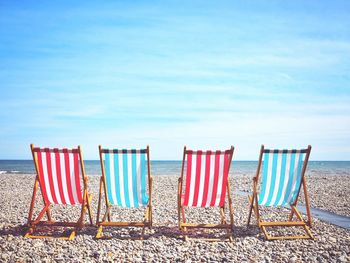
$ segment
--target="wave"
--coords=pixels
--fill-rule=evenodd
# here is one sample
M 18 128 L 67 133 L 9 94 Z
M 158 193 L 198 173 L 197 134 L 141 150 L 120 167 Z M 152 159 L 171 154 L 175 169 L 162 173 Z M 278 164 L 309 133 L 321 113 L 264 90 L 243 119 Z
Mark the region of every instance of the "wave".
M 22 173 L 20 171 L 16 170 L 7 171 L 5 170 L 0 170 L 0 174 L 9 174 L 18 173 Z

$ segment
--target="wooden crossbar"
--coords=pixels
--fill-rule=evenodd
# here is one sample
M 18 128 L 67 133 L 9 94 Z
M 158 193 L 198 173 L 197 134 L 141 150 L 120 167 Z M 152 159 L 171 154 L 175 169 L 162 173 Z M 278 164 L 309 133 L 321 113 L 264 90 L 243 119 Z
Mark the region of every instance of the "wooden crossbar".
M 275 222 L 259 222 L 259 225 L 262 226 L 303 226 L 307 224 L 303 221 L 284 221 L 286 222 L 281 221 L 277 221 Z
M 55 237 L 56 239 L 65 240 L 71 240 L 75 237 L 76 233 L 74 229 L 68 236 L 59 237 Z M 25 237 L 26 237 L 34 239 L 50 238 L 54 238 L 52 236 L 44 235 L 39 236 L 37 235 L 26 234 Z
M 33 152 L 49 152 L 53 153 L 51 152 L 66 153 L 79 153 L 79 149 L 66 149 L 50 148 L 43 148 L 35 147 L 34 149 L 33 147 Z
M 194 228 L 215 228 L 226 229 L 224 228 L 230 229 L 231 227 L 231 225 L 225 224 L 202 224 L 186 223 L 181 223 L 180 225 L 181 227 Z
M 288 153 L 307 153 L 308 151 L 308 149 L 303 149 L 299 150 L 293 149 L 289 150 L 285 149 L 281 150 L 277 149 L 264 149 L 263 153 L 273 153 L 277 154 Z
M 190 150 L 186 150 L 185 153 L 187 154 L 191 154 L 195 155 L 200 153 L 204 155 L 208 155 L 209 154 L 208 151 L 205 150 L 201 151 Z M 218 154 L 222 155 L 223 154 L 228 154 L 232 151 L 230 150 L 221 151 L 217 150 L 219 151 L 212 150 L 214 151 L 210 151 L 210 155 L 214 155 Z
M 262 226 L 261 228 L 267 240 L 282 240 L 287 239 L 285 240 L 300 239 L 309 239 L 313 237 L 309 235 L 299 235 L 281 236 L 272 236 L 269 234 L 268 233 L 266 229 L 266 226 Z
M 138 154 L 143 153 L 147 153 L 147 149 L 101 149 L 102 154 L 103 153 L 107 153 L 122 154 L 131 154 L 133 153 Z

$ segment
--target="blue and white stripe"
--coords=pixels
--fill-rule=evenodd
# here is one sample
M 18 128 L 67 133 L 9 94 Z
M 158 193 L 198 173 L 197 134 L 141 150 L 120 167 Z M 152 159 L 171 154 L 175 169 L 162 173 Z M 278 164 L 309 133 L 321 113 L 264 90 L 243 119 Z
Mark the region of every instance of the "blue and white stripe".
M 299 191 L 301 185 L 302 169 L 305 152 L 304 150 L 265 150 L 264 154 L 262 176 L 262 184 L 258 200 L 259 205 L 270 206 L 281 206 L 293 203 Z
M 104 163 L 108 202 L 113 205 L 117 205 L 123 207 L 140 207 L 148 204 L 149 197 L 147 194 L 147 172 L 146 151 L 140 150 L 103 150 L 102 153 Z

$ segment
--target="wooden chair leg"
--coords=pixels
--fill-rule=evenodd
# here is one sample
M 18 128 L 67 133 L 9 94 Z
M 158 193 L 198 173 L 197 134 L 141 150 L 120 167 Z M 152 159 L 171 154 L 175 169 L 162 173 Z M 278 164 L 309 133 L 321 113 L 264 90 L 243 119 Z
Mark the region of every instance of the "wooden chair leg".
M 110 222 L 111 222 L 111 218 L 110 211 L 107 216 L 107 220 Z
M 182 214 L 182 219 L 183 223 L 186 223 L 186 219 L 185 214 L 184 207 L 181 207 L 182 209 L 181 208 L 182 212 L 181 210 Z
M 306 224 L 304 227 L 304 228 L 306 232 L 311 239 L 314 239 L 314 237 L 309 228 Z
M 98 228 L 95 238 L 98 239 L 104 236 L 102 234 L 103 230 L 103 226 L 101 224 Z
M 225 214 L 224 207 L 220 207 L 221 222 L 221 224 L 225 224 L 226 222 L 225 218 Z
M 140 239 L 143 240 L 144 240 L 145 226 L 142 227 L 141 235 Z
M 147 227 L 151 228 L 150 225 L 150 206 L 147 206 L 146 208 L 144 220 L 143 223 L 144 221 L 144 226 L 142 228 L 141 236 L 141 240 L 144 240 L 144 235 L 146 226 L 149 226 Z
M 181 228 L 181 220 L 182 222 L 181 213 L 181 208 L 179 204 L 178 207 L 178 226 L 180 230 Z
M 147 222 L 149 226 L 150 229 L 152 229 L 152 207 L 149 205 L 147 208 Z
M 81 214 L 79 219 L 77 223 L 78 223 L 77 230 L 79 230 L 83 228 L 84 226 L 84 219 L 87 209 L 89 214 L 91 212 L 89 208 L 89 198 L 91 198 L 91 196 L 89 196 L 86 190 L 85 190 L 83 202 L 81 210 Z M 92 225 L 92 218 L 90 214 L 90 222 Z
M 248 198 L 250 202 L 250 208 L 248 217 L 247 226 L 251 225 L 250 224 L 250 220 L 251 220 L 252 213 L 254 206 L 254 198 L 248 197 Z
M 111 206 L 107 206 L 106 211 L 102 219 L 102 222 L 105 222 L 107 218 L 110 214 L 110 212 Z
M 231 229 L 230 227 L 230 229 L 226 229 L 227 235 L 230 242 L 233 242 L 233 222 L 230 222 Z M 226 224 L 225 211 L 224 207 L 221 207 L 220 210 L 221 220 L 221 224 Z
M 152 229 L 153 225 L 153 210 L 151 205 L 150 207 L 150 229 Z
M 269 234 L 267 232 L 265 226 L 261 226 L 262 231 L 266 239 L 266 240 L 270 240 L 271 239 Z
M 36 181 L 35 179 L 33 190 L 31 203 L 29 212 L 28 217 L 28 225 L 32 220 L 33 213 L 35 202 L 37 189 L 39 185 L 39 181 L 36 177 Z
M 75 237 L 76 233 L 77 230 L 73 230 L 68 238 L 68 240 L 71 240 Z
M 188 241 L 188 234 L 187 227 L 183 227 L 183 229 L 184 241 Z
M 49 208 L 48 208 L 46 213 L 47 215 L 48 221 L 53 222 L 54 222 L 53 218 L 52 220 L 50 205 Z
M 98 224 L 100 216 L 101 209 L 101 205 L 102 191 L 102 178 L 100 178 L 100 184 L 99 193 L 98 204 L 97 213 L 96 220 L 96 224 Z
M 306 181 L 305 177 L 303 177 L 303 181 L 302 182 L 304 191 L 305 199 L 305 203 L 307 214 L 308 219 L 307 223 L 310 228 L 312 228 L 312 219 L 311 215 L 310 204 L 309 197 L 306 185 Z
M 229 241 L 232 242 L 233 242 L 234 228 L 234 220 L 233 216 L 232 201 L 229 202 L 230 210 L 229 208 L 230 216 L 230 227 L 231 225 L 230 229 L 231 235 L 229 237 Z
M 90 225 L 93 225 L 93 217 L 90 204 L 92 198 L 92 194 L 88 194 L 87 202 L 86 206 L 87 206 L 88 213 L 89 215 Z
M 184 235 L 184 240 L 187 241 L 188 239 L 188 232 L 187 227 L 182 227 L 181 229 Z M 184 207 L 181 207 L 182 221 L 182 223 L 186 223 L 186 219 L 185 214 Z
M 229 206 L 229 211 L 230 215 L 229 213 L 230 218 L 230 222 L 232 231 L 233 231 L 233 227 L 234 223 L 233 214 L 232 204 L 230 201 Z

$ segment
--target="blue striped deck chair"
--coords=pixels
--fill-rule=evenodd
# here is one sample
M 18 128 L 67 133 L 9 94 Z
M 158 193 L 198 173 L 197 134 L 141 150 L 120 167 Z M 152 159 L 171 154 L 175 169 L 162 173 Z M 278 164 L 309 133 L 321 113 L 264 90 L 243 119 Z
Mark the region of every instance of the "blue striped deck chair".
M 286 239 L 314 239 L 310 229 L 312 222 L 309 201 L 306 184 L 305 174 L 311 150 L 310 144 L 307 149 L 293 150 L 275 150 L 265 149 L 262 144 L 256 175 L 253 179 L 253 195 L 249 197 L 250 203 L 250 207 L 248 219 L 249 226 L 252 213 L 253 210 L 256 216 L 258 225 L 264 234 L 267 240 Z M 263 221 L 259 213 L 259 206 L 273 207 L 290 206 L 291 210 L 289 217 L 287 221 Z M 292 227 L 302 227 L 305 231 L 307 235 L 282 236 L 270 235 L 265 228 L 270 227 Z M 305 221 L 296 207 L 301 188 L 303 188 L 308 221 Z M 261 179 L 258 178 L 262 169 Z M 295 214 L 297 220 L 292 220 Z
M 97 239 L 103 237 L 102 231 L 104 226 L 119 227 L 142 227 L 142 233 L 140 239 L 144 239 L 144 233 L 145 227 L 152 228 L 152 184 L 153 180 L 150 173 L 149 145 L 146 149 L 131 150 L 129 149 L 104 149 L 99 145 L 100 162 L 102 171 L 102 175 L 100 179 L 100 187 L 96 225 L 99 227 L 96 236 Z M 124 208 L 138 208 L 145 207 L 146 209 L 143 221 L 135 222 L 115 222 L 111 221 L 111 206 L 116 206 Z M 100 222 L 101 204 L 103 191 L 106 206 L 106 210 Z

